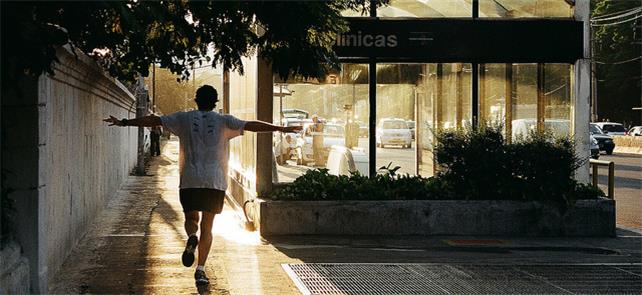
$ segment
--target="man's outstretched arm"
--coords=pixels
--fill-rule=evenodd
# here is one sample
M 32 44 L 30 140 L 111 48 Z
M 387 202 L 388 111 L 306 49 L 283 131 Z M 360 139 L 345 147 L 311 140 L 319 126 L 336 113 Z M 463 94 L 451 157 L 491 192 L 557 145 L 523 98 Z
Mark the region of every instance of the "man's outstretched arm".
M 110 123 L 109 127 L 110 126 L 126 126 L 149 127 L 153 127 L 163 125 L 159 116 L 152 115 L 142 117 L 133 119 L 126 119 L 120 120 L 112 116 L 102 121 Z
M 300 126 L 279 126 L 264 122 L 260 121 L 248 121 L 245 125 L 244 130 L 248 131 L 257 132 L 269 132 L 278 131 L 288 133 L 293 133 L 298 132 L 303 128 Z

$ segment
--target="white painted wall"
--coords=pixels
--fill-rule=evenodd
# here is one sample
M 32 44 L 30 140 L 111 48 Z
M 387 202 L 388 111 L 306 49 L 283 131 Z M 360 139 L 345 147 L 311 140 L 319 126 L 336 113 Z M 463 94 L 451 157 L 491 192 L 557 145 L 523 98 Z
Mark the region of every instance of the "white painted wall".
M 109 115 L 121 118 L 135 116 L 135 98 L 121 83 L 105 74 L 92 59 L 78 52 L 76 57 L 68 48 L 61 48 L 56 52 L 61 63 L 55 64 L 55 76 L 42 75 L 37 79 L 27 79 L 13 95 L 9 102 L 5 103 L 3 90 L 3 130 L 12 140 L 4 142 L 3 149 L 3 167 L 16 173 L 6 183 L 17 190 L 9 196 L 16 200 L 18 241 L 29 261 L 32 293 L 47 293 L 48 283 L 67 257 L 73 247 L 86 232 L 90 224 L 125 180 L 136 163 L 137 147 L 137 129 L 109 127 L 101 120 Z

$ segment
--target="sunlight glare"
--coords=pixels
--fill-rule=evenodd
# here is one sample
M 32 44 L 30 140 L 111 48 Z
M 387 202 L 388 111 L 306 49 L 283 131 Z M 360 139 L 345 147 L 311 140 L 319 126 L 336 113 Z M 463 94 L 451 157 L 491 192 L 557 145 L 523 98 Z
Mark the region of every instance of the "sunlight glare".
M 232 209 L 224 209 L 222 213 L 216 216 L 214 222 L 212 231 L 214 235 L 219 235 L 225 239 L 225 240 L 245 245 L 259 245 L 264 244 L 261 239 L 259 232 L 257 231 L 252 232 L 248 231 L 243 227 L 241 222 Z

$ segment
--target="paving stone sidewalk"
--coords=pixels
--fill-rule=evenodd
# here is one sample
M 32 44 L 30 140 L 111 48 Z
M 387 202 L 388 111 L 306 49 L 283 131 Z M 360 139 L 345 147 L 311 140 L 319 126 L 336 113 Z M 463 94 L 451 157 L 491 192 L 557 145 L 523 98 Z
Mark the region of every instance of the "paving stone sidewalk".
M 183 267 L 180 260 L 186 239 L 183 228 L 183 217 L 178 197 L 178 141 L 173 137 L 164 147 L 162 156 L 152 160 L 149 171 L 150 176 L 131 177 L 97 219 L 92 228 L 78 244 L 50 286 L 50 293 L 181 294 L 299 294 L 298 289 L 280 265 L 286 263 L 322 262 L 327 263 L 392 263 L 497 264 L 570 263 L 641 263 L 642 237 L 639 232 L 619 230 L 619 237 L 608 239 L 528 239 L 423 237 L 336 237 L 304 236 L 263 239 L 255 232 L 249 232 L 242 228 L 240 215 L 226 206 L 223 213 L 215 218 L 214 239 L 206 270 L 212 282 L 209 287 L 200 289 L 195 288 L 193 276 L 194 268 Z

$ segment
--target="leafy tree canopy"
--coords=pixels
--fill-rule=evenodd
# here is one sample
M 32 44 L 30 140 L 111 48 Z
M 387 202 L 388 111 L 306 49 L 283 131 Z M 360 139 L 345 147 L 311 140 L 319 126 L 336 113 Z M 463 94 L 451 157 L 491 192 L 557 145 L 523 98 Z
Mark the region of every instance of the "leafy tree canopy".
M 366 14 L 371 4 L 380 5 L 388 0 L 283 1 L 129 1 L 46 2 L 2 2 L 2 65 L 5 78 L 26 72 L 36 75 L 45 72 L 52 73 L 52 63 L 56 60 L 55 47 L 68 44 L 96 57 L 110 74 L 123 80 L 133 80 L 139 73 L 147 77 L 150 66 L 154 62 L 185 79 L 189 77 L 190 67 L 206 62 L 243 72 L 242 57 L 252 55 L 258 48 L 260 56 L 271 62 L 275 72 L 284 77 L 292 74 L 307 77 L 320 77 L 330 69 L 338 67 L 338 59 L 332 48 L 333 36 L 346 30 L 347 24 L 340 14 L 345 10 L 356 10 Z
M 627 124 L 640 124 L 642 120 L 642 113 L 638 111 L 633 111 L 631 107 L 638 107 L 642 104 L 641 97 L 642 65 L 642 12 L 637 12 L 642 6 L 642 0 L 593 0 L 592 5 L 592 29 L 594 41 L 594 59 L 596 66 L 598 110 L 599 120 L 608 118 L 613 121 L 617 121 Z

